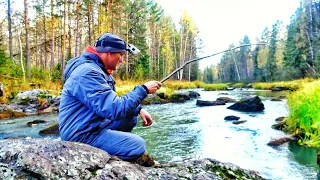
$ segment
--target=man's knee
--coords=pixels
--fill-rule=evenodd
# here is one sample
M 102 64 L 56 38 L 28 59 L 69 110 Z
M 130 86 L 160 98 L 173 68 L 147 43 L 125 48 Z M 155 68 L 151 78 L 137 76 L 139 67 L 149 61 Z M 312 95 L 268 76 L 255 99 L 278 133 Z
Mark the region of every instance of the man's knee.
M 144 139 L 136 135 L 135 134 L 134 138 L 131 143 L 132 143 L 130 150 L 131 152 L 128 153 L 128 155 L 127 159 L 134 159 L 138 158 L 143 155 L 146 151 L 146 143 Z M 126 159 L 125 157 L 124 159 Z
M 96 139 L 95 141 L 90 144 L 106 151 L 111 155 L 115 155 L 124 160 L 133 160 L 140 157 L 142 155 L 146 152 L 146 143 L 144 139 L 137 135 L 130 133 L 112 130 L 104 130 Z

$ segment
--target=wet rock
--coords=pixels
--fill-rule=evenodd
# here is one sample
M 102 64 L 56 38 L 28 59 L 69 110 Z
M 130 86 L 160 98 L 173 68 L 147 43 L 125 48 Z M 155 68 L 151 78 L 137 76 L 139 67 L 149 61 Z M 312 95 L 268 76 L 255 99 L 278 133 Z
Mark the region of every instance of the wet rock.
M 40 124 L 48 122 L 44 120 L 33 120 L 35 121 L 28 122 L 27 125 L 28 127 L 32 127 L 37 125 Z
M 12 111 L 9 111 L 8 110 L 0 112 L 0 119 L 8 119 L 12 117 L 13 116 Z
M 188 94 L 190 98 L 198 98 L 200 95 L 198 92 L 192 91 L 188 91 Z
M 227 116 L 223 119 L 228 121 L 233 120 L 239 120 L 240 118 L 241 117 L 230 115 L 232 116 Z
M 144 105 L 155 104 L 157 102 L 161 102 L 161 98 L 156 94 L 150 94 L 152 95 L 148 95 L 147 98 L 144 99 L 141 104 Z
M 274 139 L 267 143 L 268 146 L 279 146 L 287 142 L 294 140 L 295 140 L 297 139 L 291 136 L 285 136 L 287 137 L 283 137 L 276 139 Z
M 290 88 L 281 86 L 276 86 L 272 88 L 271 91 L 279 91 L 292 90 Z
M 286 95 L 281 95 L 276 98 L 282 99 L 286 99 L 287 98 Z
M 55 97 L 52 99 L 50 101 L 51 106 L 55 107 L 59 107 L 61 98 L 61 96 L 57 96 L 59 97 Z
M 48 107 L 48 108 L 41 110 L 38 111 L 38 115 L 50 114 L 50 113 L 54 112 L 53 107 Z
M 271 101 L 283 101 L 279 98 L 272 98 Z
M 247 120 L 236 120 L 238 121 L 234 121 L 231 123 L 237 125 L 240 124 L 247 122 Z
M 264 105 L 261 101 L 261 99 L 257 96 L 254 97 L 245 99 L 243 99 L 236 103 L 228 107 L 228 109 L 236 110 L 240 111 L 249 112 L 256 112 L 263 111 L 264 109 Z
M 162 92 L 160 93 L 155 94 L 160 97 L 162 99 L 166 99 L 165 93 Z
M 284 120 L 285 120 L 286 117 L 279 117 L 275 119 L 276 122 L 280 122 Z
M 24 139 L 28 137 L 24 135 L 19 135 L 21 136 L 17 136 L 7 137 L 3 139 L 12 139 L 10 140 L 17 139 Z
M 15 116 L 15 118 L 27 116 L 23 111 L 22 113 L 22 109 L 21 111 L 13 111 L 12 113 L 14 118 Z
M 235 89 L 232 87 L 228 87 L 226 90 L 230 91 Z
M 318 166 L 320 167 L 320 152 L 318 152 L 316 160 Z
M 231 98 L 227 97 L 220 97 L 216 99 L 216 101 L 220 101 L 226 103 L 236 103 L 237 101 Z
M 176 93 L 172 95 L 171 94 L 170 101 L 173 102 L 178 103 L 182 103 L 186 101 L 191 99 L 188 94 L 180 92 Z
M 273 129 L 279 130 L 283 130 L 286 125 L 286 123 L 287 122 L 283 121 L 281 122 L 280 122 L 271 126 Z
M 275 120 L 277 123 L 277 124 L 272 125 L 271 128 L 278 130 L 283 130 L 285 128 L 286 124 L 286 118 L 284 117 L 280 117 Z
M 197 100 L 196 103 L 197 106 L 212 106 L 221 105 L 225 105 L 225 102 L 217 101 L 209 101 L 201 100 Z
M 230 95 L 227 93 L 220 93 L 217 95 Z
M 39 135 L 43 136 L 52 135 L 59 136 L 59 124 L 57 123 L 52 125 L 48 127 L 47 127 L 44 129 L 39 131 Z

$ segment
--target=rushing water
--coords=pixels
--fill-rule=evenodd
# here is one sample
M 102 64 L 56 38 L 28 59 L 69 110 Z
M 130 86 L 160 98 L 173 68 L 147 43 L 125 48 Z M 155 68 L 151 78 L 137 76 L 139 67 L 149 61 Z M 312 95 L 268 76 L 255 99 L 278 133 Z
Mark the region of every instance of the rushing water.
M 283 132 L 271 129 L 271 125 L 275 124 L 275 119 L 279 117 L 288 115 L 288 108 L 285 101 L 270 101 L 271 97 L 280 95 L 281 94 L 268 91 L 203 91 L 199 89 L 198 91 L 201 95 L 200 99 L 205 100 L 216 100 L 217 97 L 229 97 L 237 100 L 252 95 L 259 95 L 265 106 L 264 112 L 251 113 L 235 111 L 227 109 L 231 104 L 219 106 L 200 107 L 196 106 L 196 100 L 187 101 L 186 103 L 172 103 L 161 105 L 149 105 L 145 107 L 153 117 L 154 123 L 151 127 L 143 127 L 139 124 L 133 131 L 142 137 L 146 140 L 148 150 L 159 162 L 177 161 L 181 161 L 189 159 L 212 158 L 225 162 L 230 162 L 246 169 L 254 170 L 260 172 L 263 177 L 270 179 L 317 179 L 319 169 L 316 164 L 317 149 L 299 146 L 295 143 L 287 143 L 275 148 L 266 145 L 271 139 L 286 136 Z M 37 133 L 46 125 L 41 125 L 31 128 L 26 126 L 26 122 L 41 118 L 48 121 L 47 125 L 57 122 L 57 115 L 49 115 L 47 116 L 36 116 L 12 120 L 0 121 L 0 138 L 23 135 L 35 138 L 41 137 Z M 241 120 L 248 120 L 244 124 L 235 125 L 223 118 L 229 115 L 239 116 Z M 228 93 L 228 95 L 222 95 L 219 93 Z

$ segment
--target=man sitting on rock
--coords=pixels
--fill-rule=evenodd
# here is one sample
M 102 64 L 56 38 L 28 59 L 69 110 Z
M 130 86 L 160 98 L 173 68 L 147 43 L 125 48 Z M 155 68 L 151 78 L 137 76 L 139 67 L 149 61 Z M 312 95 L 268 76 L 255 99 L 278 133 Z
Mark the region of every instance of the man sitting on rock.
M 150 126 L 153 122 L 149 113 L 139 105 L 144 98 L 146 98 L 148 93 L 151 94 L 156 92 L 162 85 L 159 81 L 151 81 L 137 86 L 131 91 L 119 98 L 115 91 L 115 81 L 111 75 L 111 71 L 116 69 L 117 64 L 122 62 L 126 50 L 134 54 L 138 49 L 128 49 L 126 44 L 122 39 L 115 35 L 108 33 L 104 33 L 96 42 L 94 47 L 88 46 L 81 55 L 70 60 L 66 66 L 64 74 L 65 82 L 62 93 L 61 98 L 59 114 L 59 129 L 62 140 L 80 142 L 85 143 L 104 150 L 111 155 L 114 155 L 124 160 L 140 162 L 140 164 L 150 166 L 154 165 L 154 161 L 149 159 L 146 153 L 146 142 L 140 137 L 131 133 L 132 129 L 136 126 L 138 113 L 143 121 L 142 126 Z

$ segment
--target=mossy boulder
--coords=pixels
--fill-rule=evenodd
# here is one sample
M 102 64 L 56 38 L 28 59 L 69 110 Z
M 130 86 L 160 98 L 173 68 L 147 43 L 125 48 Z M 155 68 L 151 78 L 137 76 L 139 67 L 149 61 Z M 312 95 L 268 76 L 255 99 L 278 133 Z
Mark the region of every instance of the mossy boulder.
M 44 136 L 52 135 L 59 136 L 59 124 L 57 123 L 52 125 L 51 125 L 42 130 L 39 131 L 39 135 Z
M 256 112 L 263 111 L 264 109 L 264 105 L 261 101 L 261 99 L 257 96 L 255 96 L 250 98 L 244 99 L 242 99 L 238 102 L 228 107 L 228 109 L 236 110 L 240 111 L 249 112 Z

